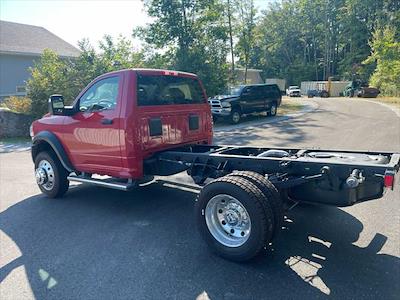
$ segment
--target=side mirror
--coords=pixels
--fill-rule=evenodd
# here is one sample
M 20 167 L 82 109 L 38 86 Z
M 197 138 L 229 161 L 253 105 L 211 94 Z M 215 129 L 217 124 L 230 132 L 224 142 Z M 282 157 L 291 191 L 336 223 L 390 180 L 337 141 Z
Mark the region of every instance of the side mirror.
M 53 94 L 55 95 L 51 95 L 49 99 L 49 113 L 52 115 L 63 115 L 64 111 L 64 101 L 63 96 L 58 94 Z

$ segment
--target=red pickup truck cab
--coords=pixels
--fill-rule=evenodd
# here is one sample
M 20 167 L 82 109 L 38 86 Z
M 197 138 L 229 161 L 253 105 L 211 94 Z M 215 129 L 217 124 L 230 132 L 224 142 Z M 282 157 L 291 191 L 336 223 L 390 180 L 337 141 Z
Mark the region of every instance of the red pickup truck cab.
M 32 133 L 34 144 L 32 153 L 34 157 L 47 147 L 52 149 L 59 156 L 64 156 L 60 160 L 68 171 L 77 171 L 82 173 L 108 175 L 113 177 L 137 179 L 143 177 L 143 160 L 158 151 L 185 144 L 210 144 L 212 140 L 212 118 L 205 91 L 196 75 L 182 72 L 146 69 L 130 69 L 105 74 L 92 81 L 77 97 L 70 108 L 65 108 L 61 114 L 48 114 L 32 124 Z

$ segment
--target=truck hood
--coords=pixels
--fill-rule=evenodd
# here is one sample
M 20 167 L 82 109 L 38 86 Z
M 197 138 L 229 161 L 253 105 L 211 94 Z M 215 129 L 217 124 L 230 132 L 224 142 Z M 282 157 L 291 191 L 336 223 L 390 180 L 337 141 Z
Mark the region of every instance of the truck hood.
M 240 97 L 237 95 L 218 95 L 210 99 L 213 100 L 228 101 L 237 99 L 238 98 Z

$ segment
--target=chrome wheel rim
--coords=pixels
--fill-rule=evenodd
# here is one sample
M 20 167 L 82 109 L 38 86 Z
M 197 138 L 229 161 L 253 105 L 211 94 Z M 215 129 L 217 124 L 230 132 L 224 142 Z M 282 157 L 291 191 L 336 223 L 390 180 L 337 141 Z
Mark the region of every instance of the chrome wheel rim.
M 273 104 L 270 110 L 271 115 L 275 115 L 276 113 L 276 106 L 274 105 Z
M 246 209 L 241 202 L 234 197 L 224 194 L 213 196 L 207 204 L 205 211 L 205 218 L 207 227 L 211 234 L 217 241 L 225 246 L 233 248 L 234 247 L 238 247 L 244 244 L 249 238 L 251 231 L 251 222 L 250 217 Z
M 240 114 L 238 112 L 234 112 L 232 116 L 232 119 L 234 123 L 238 123 L 240 119 Z
M 38 166 L 35 171 L 35 176 L 37 184 L 45 189 L 45 190 L 50 191 L 54 187 L 55 177 L 55 176 L 53 168 L 50 163 L 46 160 L 41 160 L 38 165 Z

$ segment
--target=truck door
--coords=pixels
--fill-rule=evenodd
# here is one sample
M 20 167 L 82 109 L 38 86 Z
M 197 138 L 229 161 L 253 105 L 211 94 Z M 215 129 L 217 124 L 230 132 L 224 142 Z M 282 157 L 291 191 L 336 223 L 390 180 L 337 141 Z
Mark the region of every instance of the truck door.
M 72 116 L 66 117 L 64 125 L 65 129 L 63 135 L 63 140 L 72 162 L 77 169 L 83 171 L 90 173 L 100 173 L 105 170 L 110 175 L 113 171 L 118 172 L 122 165 L 121 160 L 120 137 L 120 121 L 121 101 L 123 74 L 100 78 L 88 87 L 80 97 L 75 104 L 79 111 Z
M 211 128 L 210 113 L 210 108 L 197 78 L 193 77 L 178 75 L 178 71 L 171 74 L 149 74 L 143 73 L 137 75 L 137 107 L 140 120 L 140 127 L 141 143 L 143 151 L 146 154 L 161 150 L 178 144 L 189 143 L 192 141 L 207 140 L 211 135 Z
M 266 110 L 270 110 L 268 109 L 270 108 L 272 103 L 276 103 L 278 107 L 280 105 L 281 97 L 280 92 L 277 86 L 275 85 L 267 85 L 265 86 L 266 104 Z
M 260 85 L 255 87 L 256 89 L 256 103 L 257 103 L 256 107 L 258 112 L 262 112 L 266 110 L 267 95 L 266 90 L 266 86 L 264 85 Z
M 260 88 L 257 86 L 248 86 L 243 89 L 240 99 L 242 99 L 240 101 L 243 113 L 250 113 L 259 111 L 263 110 L 264 104 L 264 99 L 262 99 L 262 96 L 260 92 Z
M 275 97 L 274 89 L 273 91 L 272 86 L 268 85 L 269 86 L 265 86 L 266 101 L 265 104 L 267 111 L 273 102 Z
M 244 87 L 240 96 L 240 105 L 243 113 L 250 113 L 254 111 L 253 102 L 255 99 L 255 92 L 253 88 L 254 87 L 248 86 L 246 87 Z

